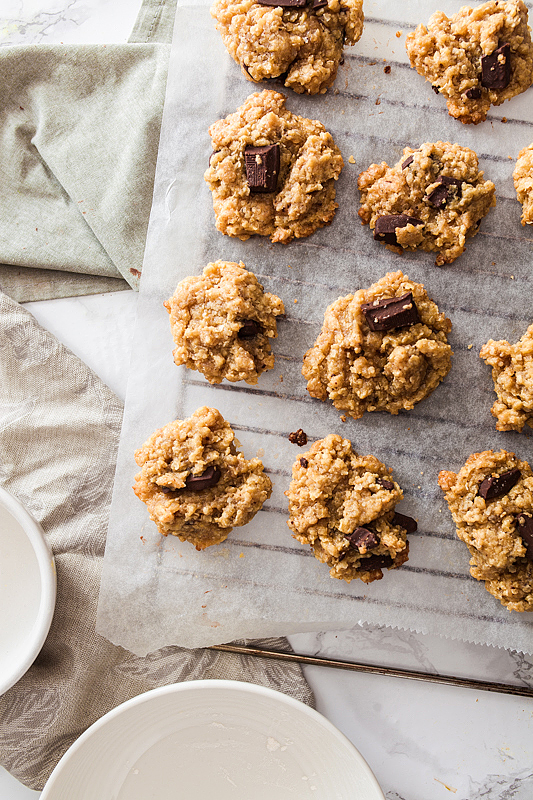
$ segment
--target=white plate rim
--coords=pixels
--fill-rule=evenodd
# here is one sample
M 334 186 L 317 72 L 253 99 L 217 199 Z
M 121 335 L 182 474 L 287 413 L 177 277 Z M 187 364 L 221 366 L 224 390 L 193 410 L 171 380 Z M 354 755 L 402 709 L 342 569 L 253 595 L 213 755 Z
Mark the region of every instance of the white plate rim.
M 356 747 L 342 732 L 321 713 L 304 703 L 284 693 L 262 685 L 243 681 L 218 679 L 201 679 L 170 684 L 147 691 L 122 703 L 102 716 L 81 734 L 64 754 L 51 773 L 42 791 L 41 800 L 54 800 L 54 784 L 70 761 L 92 736 L 98 733 L 110 721 L 135 706 L 150 702 L 152 698 L 167 694 L 215 689 L 222 689 L 258 695 L 269 698 L 291 708 L 300 710 L 339 742 L 344 744 L 352 753 L 354 759 L 365 773 L 369 782 L 376 793 L 376 800 L 386 799 L 370 766 Z
M 0 503 L 22 527 L 35 553 L 41 579 L 41 591 L 37 616 L 34 626 L 32 640 L 24 658 L 13 665 L 10 671 L 0 676 L 0 696 L 20 680 L 33 663 L 43 646 L 50 628 L 55 609 L 57 589 L 57 578 L 54 557 L 41 526 L 14 495 L 0 486 Z

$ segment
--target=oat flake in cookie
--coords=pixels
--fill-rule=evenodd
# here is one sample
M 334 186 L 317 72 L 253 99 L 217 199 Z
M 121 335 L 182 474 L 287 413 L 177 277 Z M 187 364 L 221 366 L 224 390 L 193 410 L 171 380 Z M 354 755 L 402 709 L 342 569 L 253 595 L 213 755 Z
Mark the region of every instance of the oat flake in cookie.
M 188 419 L 171 422 L 155 432 L 135 454 L 135 459 L 141 470 L 135 479 L 134 492 L 147 506 L 151 517 L 162 535 L 173 534 L 183 541 L 191 542 L 199 550 L 224 541 L 234 527 L 245 525 L 254 517 L 272 491 L 271 480 L 264 474 L 262 462 L 257 458 L 247 460 L 235 447 L 233 431 L 217 409 L 202 406 Z
M 251 81 L 275 80 L 298 93 L 323 94 L 334 82 L 345 45 L 354 45 L 362 35 L 364 14 L 362 0 L 270 0 L 255 2 L 251 0 L 216 0 L 211 11 L 228 52 L 241 67 L 244 75 Z
M 307 389 L 311 396 L 323 400 L 330 399 L 337 409 L 357 419 L 367 411 L 387 411 L 392 414 L 411 409 L 434 390 L 447 374 L 451 366 L 451 348 L 447 342 L 447 335 L 451 329 L 451 323 L 428 296 L 423 285 L 414 282 L 400 272 L 387 274 L 369 288 L 338 299 L 326 310 L 322 330 L 314 346 L 305 355 L 302 373 L 308 382 Z
M 446 98 L 449 114 L 465 123 L 478 123 L 484 120 L 491 105 L 498 105 L 528 89 L 533 81 L 533 47 L 528 26 L 528 10 L 522 0 L 492 0 L 475 8 L 465 6 L 449 18 L 439 10 L 431 16 L 427 28 L 421 24 L 406 39 L 406 46 L 412 67 L 432 84 L 434 90 Z
M 291 484 L 286 494 L 289 499 L 289 526 L 295 539 L 311 547 L 316 558 L 330 567 L 330 576 L 349 582 L 356 577 L 367 583 L 383 578 L 383 570 L 398 567 L 408 560 L 408 545 L 406 534 L 416 531 L 417 524 L 414 519 L 394 512 L 394 507 L 403 498 L 402 490 L 392 477 L 389 469 L 373 455 L 361 456 L 352 450 L 351 442 L 333 433 L 311 445 L 310 451 L 297 458 L 293 466 Z
M 480 356 L 492 369 L 492 376 L 497 397 L 491 409 L 492 415 L 497 419 L 496 428 L 501 431 L 522 431 L 525 424 L 533 428 L 533 326 L 532 324 L 518 342 L 511 344 L 505 340 L 495 341 L 491 339 L 480 349 Z
M 254 274 L 246 269 L 243 263 L 217 261 L 206 266 L 201 276 L 187 277 L 179 283 L 173 295 L 164 305 L 169 313 L 172 333 L 176 347 L 173 352 L 175 364 L 201 371 L 211 384 L 220 383 L 224 378 L 232 382 L 243 380 L 250 384 L 256 384 L 260 373 L 274 367 L 274 357 L 270 347 L 270 339 L 277 336 L 276 316 L 284 313 L 283 303 L 277 296 L 264 291 Z
M 522 149 L 519 153 L 513 175 L 514 183 L 518 201 L 523 205 L 523 211 L 521 221 L 522 225 L 533 224 L 533 143 Z
M 467 239 L 477 233 L 482 219 L 496 203 L 494 183 L 483 179 L 483 172 L 478 169 L 478 159 L 476 153 L 468 148 L 446 142 L 424 143 L 417 149 L 406 147 L 400 160 L 391 168 L 385 163 L 373 164 L 359 175 L 358 186 L 361 196 L 361 208 L 358 212 L 363 224 L 369 224 L 374 231 L 374 239 L 383 243 L 390 249 L 401 254 L 405 250 L 420 249 L 437 253 L 436 265 L 451 263 L 464 251 Z
M 295 238 L 305 237 L 331 222 L 338 206 L 335 200 L 335 185 L 343 166 L 342 157 L 331 136 L 320 122 L 295 115 L 285 109 L 285 96 L 270 89 L 250 96 L 236 112 L 214 123 L 209 129 L 214 151 L 204 177 L 212 192 L 216 226 L 224 234 L 245 240 L 254 234 L 270 237 L 271 241 L 286 243 Z
M 457 536 L 467 544 L 472 557 L 470 561 L 472 577 L 485 582 L 486 589 L 511 611 L 533 611 L 533 472 L 527 462 L 519 460 L 515 454 L 501 450 L 497 453 L 491 450 L 471 455 L 458 473 L 441 471 L 438 478 L 439 485 L 443 491 L 457 529 Z

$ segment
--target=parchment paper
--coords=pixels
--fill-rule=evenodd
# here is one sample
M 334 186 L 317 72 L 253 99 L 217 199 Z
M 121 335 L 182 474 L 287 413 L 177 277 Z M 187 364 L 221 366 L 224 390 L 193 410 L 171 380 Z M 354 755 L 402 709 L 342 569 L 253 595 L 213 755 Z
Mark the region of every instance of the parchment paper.
M 505 448 L 532 462 L 531 434 L 497 433 L 490 411 L 494 396 L 490 370 L 479 358 L 479 348 L 490 338 L 516 341 L 532 321 L 531 294 L 533 231 L 522 227 L 511 176 L 518 151 L 533 140 L 533 90 L 494 110 L 481 126 L 465 126 L 449 117 L 444 102 L 408 64 L 404 46 L 406 33 L 439 8 L 451 15 L 461 2 L 421 2 L 389 6 L 384 1 L 365 4 L 365 31 L 358 45 L 348 49 L 334 89 L 319 97 L 302 97 L 284 89 L 290 111 L 321 120 L 333 135 L 346 161 L 337 189 L 338 212 L 331 226 L 286 246 L 256 237 L 244 242 L 224 236 L 215 230 L 211 195 L 203 179 L 211 148 L 208 125 L 236 109 L 251 92 L 266 88 L 248 83 L 225 51 L 205 2 L 178 7 L 128 392 L 100 596 L 98 632 L 139 655 L 170 644 L 197 647 L 243 638 L 350 627 L 363 621 L 533 652 L 533 614 L 508 613 L 469 573 L 467 548 L 459 541 L 436 477 L 441 469 L 458 470 L 473 451 Z M 300 372 L 303 353 L 315 342 L 327 304 L 398 269 L 423 284 L 452 321 L 453 368 L 442 385 L 413 411 L 396 416 L 374 413 L 343 423 L 333 405 L 309 398 Z M 418 519 L 418 532 L 410 537 L 410 560 L 371 585 L 330 579 L 327 568 L 291 537 L 286 522 L 291 465 L 302 451 L 286 437 L 301 426 L 312 440 L 336 432 L 351 439 L 358 452 L 374 454 L 392 468 L 406 496 L 397 509 Z M 274 483 L 273 496 L 250 524 L 234 530 L 225 543 L 201 552 L 173 537 L 161 538 L 131 487 L 137 468 L 132 454 L 155 429 L 176 418 L 187 417 L 203 403 L 217 407 L 234 428 L 247 458 L 259 454 Z M 474 148 L 487 175 L 497 186 L 497 204 L 455 264 L 438 269 L 430 253 L 398 255 L 377 244 L 358 218 L 357 174 L 373 162 L 396 163 L 404 147 L 441 139 Z M 219 259 L 241 261 L 286 302 L 287 319 L 279 324 L 275 369 L 262 376 L 257 387 L 226 383 L 210 387 L 199 373 L 174 366 L 168 315 L 162 304 L 183 277 L 200 273 L 206 263 Z

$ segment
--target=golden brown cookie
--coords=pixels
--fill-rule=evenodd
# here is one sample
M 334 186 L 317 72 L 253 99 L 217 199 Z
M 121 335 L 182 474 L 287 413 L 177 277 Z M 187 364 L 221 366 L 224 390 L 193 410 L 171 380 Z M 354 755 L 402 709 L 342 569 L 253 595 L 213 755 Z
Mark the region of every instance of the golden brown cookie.
M 514 183 L 518 201 L 523 205 L 523 211 L 521 221 L 522 225 L 533 224 L 533 143 L 520 151 L 517 160 L 513 175 Z
M 451 366 L 451 349 L 446 340 L 452 324 L 428 296 L 423 285 L 411 281 L 401 272 L 387 274 L 372 286 L 337 300 L 326 311 L 322 330 L 314 346 L 305 355 L 302 373 L 308 382 L 307 389 L 311 396 L 324 400 L 330 399 L 338 410 L 346 412 L 355 419 L 362 417 L 365 411 L 387 411 L 392 414 L 411 409 L 434 390 L 447 374 Z
M 511 611 L 533 611 L 533 473 L 528 463 L 517 458 L 515 454 L 501 450 L 497 453 L 491 450 L 471 455 L 458 473 L 443 471 L 439 472 L 438 483 L 443 491 L 457 529 L 457 536 L 467 544 L 472 557 L 470 561 L 472 577 L 485 582 L 486 589 Z
M 352 450 L 351 442 L 333 433 L 311 445 L 310 450 L 298 456 L 293 466 L 291 484 L 286 494 L 289 499 L 289 527 L 298 541 L 310 545 L 316 558 L 330 567 L 330 576 L 349 582 L 356 577 L 367 583 L 383 578 L 383 570 L 398 567 L 408 560 L 408 545 L 406 534 L 416 531 L 417 523 L 411 518 L 394 512 L 394 507 L 403 497 L 403 491 L 392 478 L 391 471 L 373 455 L 361 456 Z
M 439 10 L 431 16 L 427 28 L 421 24 L 406 39 L 406 46 L 412 67 L 430 82 L 434 90 L 446 98 L 449 114 L 465 123 L 478 123 L 484 120 L 491 105 L 498 105 L 524 91 L 533 83 L 533 46 L 530 36 L 527 7 L 522 0 L 491 0 L 475 8 L 465 6 L 449 18 Z
M 331 222 L 338 206 L 335 200 L 335 185 L 343 166 L 342 157 L 331 136 L 320 122 L 295 115 L 285 109 L 285 95 L 269 90 L 251 95 L 236 112 L 213 124 L 209 129 L 214 150 L 204 177 L 212 192 L 216 226 L 224 234 L 245 240 L 254 234 L 270 237 L 271 241 L 286 243 L 295 238 L 305 237 Z
M 497 419 L 496 428 L 501 431 L 521 431 L 525 424 L 533 428 L 533 326 L 532 324 L 518 342 L 511 344 L 505 340 L 495 341 L 491 339 L 480 349 L 480 356 L 492 369 L 492 376 L 497 399 L 492 406 L 491 413 Z
M 169 313 L 172 333 L 176 347 L 173 352 L 174 360 L 177 365 L 185 364 L 188 368 L 198 370 L 213 384 L 220 383 L 224 378 L 232 382 L 243 380 L 250 384 L 256 384 L 260 373 L 274 367 L 274 357 L 270 347 L 270 339 L 277 337 L 276 316 L 284 313 L 283 303 L 276 295 L 266 292 L 253 273 L 247 270 L 243 263 L 217 261 L 206 266 L 201 276 L 187 277 L 179 283 L 173 295 L 164 305 Z
M 271 480 L 264 474 L 262 462 L 257 458 L 247 460 L 235 447 L 233 431 L 217 409 L 202 406 L 188 419 L 171 422 L 155 432 L 135 454 L 135 459 L 141 470 L 135 477 L 134 492 L 147 506 L 151 517 L 162 535 L 173 534 L 183 541 L 191 542 L 199 550 L 224 541 L 234 527 L 245 525 L 254 517 L 272 491 Z
M 275 2 L 256 2 L 252 0 L 216 0 L 210 9 L 228 52 L 240 66 L 246 78 L 255 82 L 274 80 L 298 93 L 323 94 L 334 82 L 345 45 L 353 45 L 361 37 L 364 16 L 362 0 L 279 0 Z
M 477 233 L 482 219 L 496 203 L 494 183 L 483 179 L 483 172 L 478 169 L 477 153 L 468 148 L 446 142 L 424 143 L 417 149 L 406 147 L 400 160 L 391 168 L 385 163 L 373 164 L 359 176 L 358 185 L 361 195 L 361 208 L 358 212 L 363 224 L 369 224 L 374 233 L 374 239 L 383 243 L 394 252 L 419 249 L 437 253 L 436 265 L 452 263 L 465 249 L 467 239 Z

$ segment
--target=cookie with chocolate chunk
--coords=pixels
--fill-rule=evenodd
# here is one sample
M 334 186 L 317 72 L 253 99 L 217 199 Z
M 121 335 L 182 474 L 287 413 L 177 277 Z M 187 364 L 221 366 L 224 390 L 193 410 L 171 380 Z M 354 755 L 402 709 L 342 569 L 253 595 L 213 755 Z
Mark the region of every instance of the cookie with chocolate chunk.
M 518 201 L 522 204 L 523 210 L 521 221 L 522 225 L 533 224 L 533 143 L 522 149 L 519 153 L 513 174 L 514 184 Z
M 485 583 L 486 589 L 511 611 L 533 611 L 533 473 L 528 463 L 519 459 L 515 454 L 502 450 L 495 452 L 491 450 L 471 455 L 458 473 L 443 471 L 439 472 L 438 483 L 443 491 L 457 529 L 458 538 L 466 543 L 471 555 L 471 576 Z
M 451 263 L 464 251 L 467 239 L 477 233 L 482 219 L 496 203 L 494 183 L 483 179 L 483 172 L 478 169 L 477 153 L 468 148 L 446 142 L 425 143 L 416 149 L 406 147 L 400 160 L 392 168 L 385 163 L 373 164 L 358 176 L 361 205 L 359 215 L 363 224 L 368 224 L 374 231 L 374 239 L 385 244 L 388 248 L 401 254 L 405 250 L 423 250 L 436 253 L 436 265 Z
M 497 421 L 496 429 L 502 431 L 516 430 L 520 432 L 526 424 L 533 428 L 533 326 L 532 324 L 518 342 L 511 344 L 504 340 L 495 341 L 491 339 L 480 349 L 480 356 L 492 369 L 492 377 L 497 398 L 490 411 Z
M 257 458 L 248 460 L 236 449 L 233 430 L 217 409 L 202 406 L 189 419 L 173 421 L 155 432 L 135 454 L 135 459 L 141 470 L 135 477 L 134 492 L 147 505 L 150 516 L 163 536 L 172 534 L 181 540 L 191 542 L 199 551 L 224 541 L 234 527 L 245 525 L 254 517 L 272 491 L 271 480 L 264 474 L 263 463 Z
M 330 399 L 338 410 L 347 413 L 356 419 L 371 411 L 386 411 L 396 415 L 401 410 L 408 410 L 431 393 L 445 377 L 451 366 L 451 348 L 447 342 L 447 335 L 451 329 L 451 322 L 429 297 L 423 285 L 412 281 L 401 272 L 387 274 L 372 286 L 337 300 L 326 310 L 322 330 L 313 347 L 305 354 L 302 373 L 308 382 L 307 389 L 311 396 L 323 400 Z
M 475 8 L 465 6 L 449 18 L 440 10 L 432 15 L 426 28 L 422 23 L 406 39 L 406 48 L 412 67 L 429 81 L 435 91 L 446 98 L 449 114 L 465 123 L 478 123 L 485 120 L 491 104 L 496 106 L 528 89 L 533 81 L 533 46 L 528 25 L 528 9 L 522 0 L 490 0 Z
M 293 114 L 285 107 L 285 95 L 269 90 L 251 95 L 236 112 L 214 123 L 209 129 L 214 151 L 204 177 L 212 192 L 216 226 L 224 234 L 244 240 L 255 234 L 270 237 L 271 241 L 285 243 L 295 238 L 305 237 L 332 221 L 337 207 L 335 185 L 343 166 L 343 159 L 331 136 L 320 122 Z
M 334 82 L 345 45 L 354 45 L 362 35 L 364 14 L 362 0 L 241 0 L 216 0 L 210 9 L 229 54 L 240 66 L 246 78 L 254 82 L 275 81 L 299 93 L 324 93 Z
M 399 567 L 408 560 L 408 543 L 405 535 L 416 530 L 417 525 L 414 519 L 394 512 L 395 505 L 403 498 L 403 493 L 388 468 L 373 455 L 361 456 L 352 450 L 351 442 L 333 433 L 316 442 L 293 464 L 291 484 L 286 494 L 289 499 L 289 526 L 295 539 L 310 546 L 316 559 L 330 566 L 330 576 L 349 582 L 357 577 L 366 583 L 383 578 L 383 570 Z
M 266 292 L 253 273 L 247 270 L 243 263 L 217 261 L 206 266 L 201 276 L 187 277 L 179 283 L 173 295 L 163 304 L 169 313 L 173 338 L 176 346 L 173 352 L 174 360 L 177 365 L 185 364 L 188 368 L 198 370 L 214 385 L 225 379 L 232 382 L 243 380 L 250 384 L 256 384 L 262 372 L 274 368 L 274 359 L 269 340 L 277 336 L 276 317 L 284 313 L 284 305 L 276 295 Z

